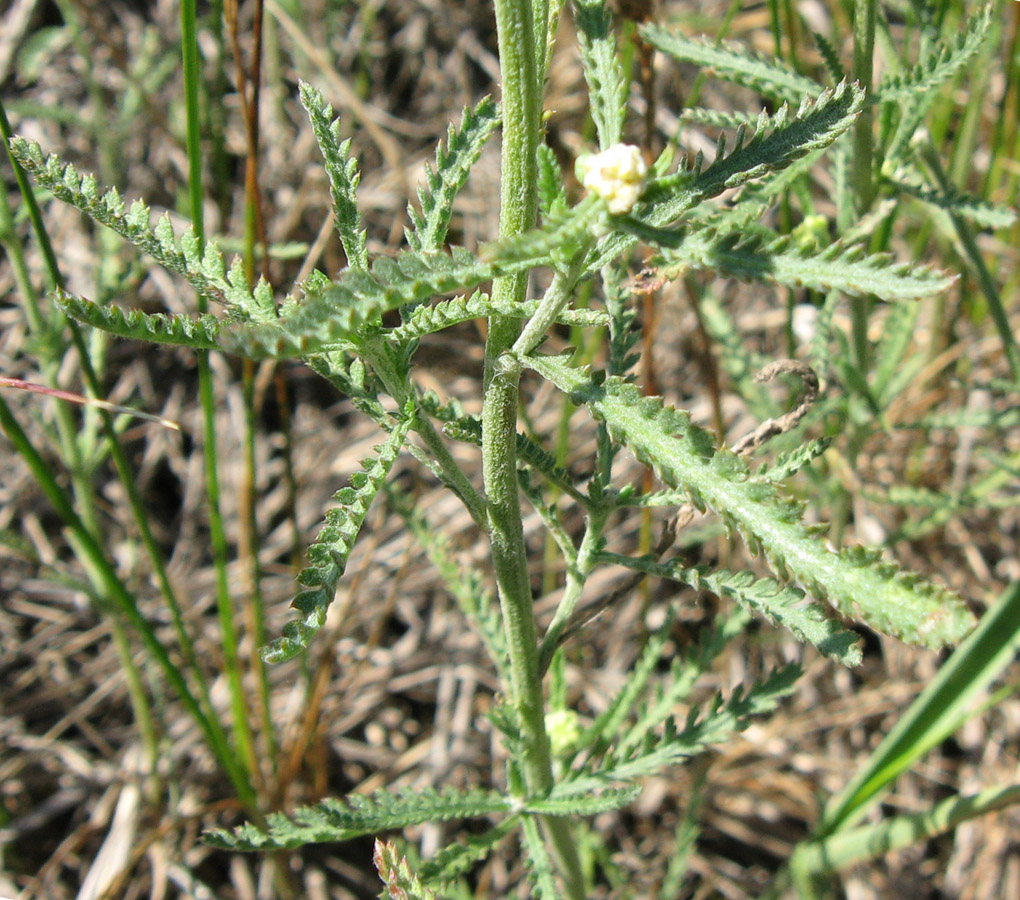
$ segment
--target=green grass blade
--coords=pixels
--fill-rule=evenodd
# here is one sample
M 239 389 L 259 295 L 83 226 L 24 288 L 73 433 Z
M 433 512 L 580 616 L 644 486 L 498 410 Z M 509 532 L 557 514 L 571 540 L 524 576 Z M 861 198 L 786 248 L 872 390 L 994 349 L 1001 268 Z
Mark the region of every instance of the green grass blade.
M 204 719 L 197 722 L 204 732 L 209 728 L 216 737 L 210 743 L 221 764 L 229 772 L 233 763 L 233 755 L 215 717 L 204 672 L 197 662 L 192 641 L 184 626 L 184 618 L 179 599 L 171 584 L 165 561 L 156 541 L 132 470 L 111 416 L 104 412 L 101 417 L 111 456 L 126 494 L 139 533 L 149 555 L 155 577 L 170 614 L 182 653 L 199 691 L 199 701 L 196 705 Z M 48 282 L 57 292 L 57 297 L 70 297 L 62 291 L 63 279 L 40 210 L 22 167 L 12 151 L 9 141 L 11 134 L 3 107 L 0 102 L 0 129 L 33 230 L 44 259 Z M 67 323 L 74 344 L 77 350 L 83 377 L 93 398 L 101 396 L 99 379 L 94 369 L 86 343 L 77 324 L 73 321 Z M 30 286 L 26 282 L 22 291 L 26 299 L 26 311 L 32 330 L 40 337 L 52 327 L 45 322 Z M 129 660 L 127 667 L 130 673 L 133 664 Z M 3 207 L 5 218 L 8 211 L 5 202 Z M 98 311 L 104 309 L 93 304 Z
M 953 733 L 966 719 L 977 695 L 1011 662 L 1020 643 L 1020 582 L 1011 588 L 983 617 L 977 629 L 963 642 L 942 667 L 938 675 L 919 696 L 872 755 L 866 767 L 859 771 L 847 788 L 830 802 L 823 816 L 818 835 L 828 836 L 844 828 L 864 812 L 891 783 L 933 747 Z
M 211 545 L 216 576 L 216 591 L 224 666 L 230 687 L 232 715 L 240 762 L 249 778 L 258 765 L 248 717 L 248 708 L 238 653 L 238 639 L 233 617 L 227 570 L 227 540 L 221 512 L 218 466 L 215 396 L 207 351 L 199 351 L 198 356 L 199 395 L 203 422 L 203 452 Z M 189 187 L 188 191 L 192 226 L 200 250 L 205 244 L 203 211 L 201 128 L 199 94 L 201 86 L 200 59 L 198 48 L 195 0 L 181 0 L 181 18 Z M 199 314 L 207 313 L 207 299 L 200 293 L 197 298 Z
M 77 553 L 84 563 L 92 569 L 103 592 L 136 631 L 144 645 L 203 732 L 204 736 L 231 780 L 239 798 L 249 808 L 254 808 L 255 798 L 246 775 L 238 764 L 217 721 L 205 714 L 189 688 L 182 672 L 174 663 L 153 629 L 139 611 L 134 599 L 116 573 L 99 544 L 72 507 L 62 487 L 58 484 L 52 469 L 40 455 L 14 417 L 5 401 L 0 397 L 0 428 L 25 460 L 46 496 L 69 529 Z
M 951 797 L 922 812 L 896 816 L 878 823 L 834 834 L 824 841 L 800 845 L 791 861 L 791 871 L 805 898 L 817 890 L 816 885 L 825 876 L 942 834 L 971 819 L 1020 803 L 1020 784 L 988 789 L 975 795 Z

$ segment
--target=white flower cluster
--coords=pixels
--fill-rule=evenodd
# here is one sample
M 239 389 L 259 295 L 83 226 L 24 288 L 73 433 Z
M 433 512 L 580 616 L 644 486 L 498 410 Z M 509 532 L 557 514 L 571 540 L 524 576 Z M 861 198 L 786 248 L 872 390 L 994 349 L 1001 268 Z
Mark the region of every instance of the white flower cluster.
M 617 144 L 600 153 L 580 158 L 577 163 L 577 174 L 584 187 L 605 199 L 610 212 L 615 215 L 629 213 L 644 190 L 647 168 L 639 148 L 629 144 Z
M 554 757 L 562 756 L 574 749 L 583 732 L 579 716 L 576 711 L 563 709 L 549 712 L 545 717 L 545 723 L 550 742 L 550 749 Z

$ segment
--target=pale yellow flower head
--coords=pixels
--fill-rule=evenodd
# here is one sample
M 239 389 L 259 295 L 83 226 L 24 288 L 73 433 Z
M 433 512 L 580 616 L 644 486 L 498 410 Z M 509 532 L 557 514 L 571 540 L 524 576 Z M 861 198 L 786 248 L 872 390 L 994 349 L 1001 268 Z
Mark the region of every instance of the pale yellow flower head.
M 580 158 L 577 163 L 577 175 L 586 189 L 603 197 L 611 214 L 618 215 L 630 212 L 644 190 L 647 168 L 639 148 L 629 144 L 617 144 L 600 153 Z

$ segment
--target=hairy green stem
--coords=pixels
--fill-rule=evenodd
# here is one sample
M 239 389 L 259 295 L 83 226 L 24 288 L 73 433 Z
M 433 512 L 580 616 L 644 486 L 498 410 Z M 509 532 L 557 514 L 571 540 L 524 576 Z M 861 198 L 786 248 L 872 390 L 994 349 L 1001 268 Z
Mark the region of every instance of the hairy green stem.
M 600 550 L 604 527 L 611 507 L 602 506 L 591 513 L 575 562 L 567 568 L 566 586 L 552 621 L 546 631 L 540 647 L 540 667 L 543 672 L 548 668 L 560 639 L 572 616 L 579 600 L 586 580 L 598 562 L 597 555 Z
M 864 215 L 870 207 L 873 199 L 872 161 L 873 157 L 873 111 L 870 103 L 865 103 L 853 127 L 852 177 L 856 206 L 858 215 Z M 853 76 L 865 93 L 870 96 L 873 80 L 873 66 L 877 0 L 854 0 L 854 41 Z M 868 297 L 855 297 L 850 301 L 855 362 L 862 373 L 867 371 L 869 351 L 867 337 L 867 325 L 871 302 Z
M 539 345 L 564 308 L 568 305 L 579 277 L 583 272 L 588 246 L 576 253 L 568 270 L 557 272 L 534 314 L 524 327 L 511 349 L 515 355 L 526 356 Z
M 495 315 L 490 319 L 486 345 L 482 423 L 483 482 L 486 490 L 491 550 L 510 660 L 511 694 L 518 718 L 522 744 L 522 767 L 527 794 L 544 795 L 553 785 L 551 754 L 544 721 L 544 700 L 531 588 L 522 526 L 516 460 L 516 444 L 520 363 L 507 352 L 521 334 L 519 321 Z M 548 16 L 548 5 L 524 0 L 496 0 L 495 5 L 502 85 L 502 135 L 500 239 L 519 235 L 534 225 L 537 217 L 537 150 L 540 134 L 542 72 L 545 49 L 535 52 L 535 9 Z M 543 830 L 571 900 L 582 900 L 584 891 L 579 858 L 566 820 L 554 817 L 542 817 Z M 492 297 L 497 303 L 516 304 L 526 299 L 527 272 L 494 280 Z
M 409 451 L 418 458 L 445 484 L 461 499 L 475 522 L 483 532 L 489 530 L 485 502 L 456 462 L 430 420 L 419 411 L 412 429 L 422 438 L 432 457 L 422 458 L 412 443 L 408 445 Z M 391 347 L 380 341 L 366 342 L 361 352 L 380 379 L 387 393 L 402 406 L 411 399 L 413 390 L 410 386 L 406 374 L 394 360 Z
M 862 215 L 870 208 L 872 197 L 873 108 L 866 102 L 853 127 L 853 178 L 858 214 Z M 854 36 L 853 77 L 868 96 L 872 92 L 875 34 L 877 15 L 877 0 L 854 0 Z
M 485 363 L 485 394 L 483 402 L 483 471 L 493 559 L 511 660 L 512 694 L 519 713 L 524 745 L 523 770 L 528 791 L 543 794 L 552 784 L 548 739 L 545 733 L 543 694 L 537 663 L 537 636 L 522 528 L 516 465 L 516 432 L 520 367 L 504 356 L 521 332 L 518 320 L 494 315 L 489 321 Z M 532 10 L 529 0 L 499 0 L 495 3 L 503 89 L 502 104 L 503 131 L 501 177 L 500 239 L 515 236 L 531 228 L 537 217 L 537 150 L 540 122 L 540 94 L 537 79 Z M 526 299 L 527 273 L 495 279 L 492 294 L 493 300 L 516 305 Z

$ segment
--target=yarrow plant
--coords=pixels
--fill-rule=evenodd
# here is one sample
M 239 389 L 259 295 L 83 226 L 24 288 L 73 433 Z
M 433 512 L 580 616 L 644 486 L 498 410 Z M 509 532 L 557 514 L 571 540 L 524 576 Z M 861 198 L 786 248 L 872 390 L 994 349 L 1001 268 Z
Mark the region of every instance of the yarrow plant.
M 868 89 L 833 65 L 833 84 L 819 85 L 778 61 L 646 23 L 639 32 L 648 47 L 757 90 L 777 111 L 728 115 L 685 109 L 683 121 L 736 130 L 731 140 L 720 137 L 713 160 L 686 157 L 673 143 L 648 165 L 641 149 L 624 141 L 628 81 L 610 14 L 601 0 L 576 0 L 572 5 L 599 149 L 576 162 L 577 188 L 544 141 L 542 95 L 560 11 L 556 0 L 495 0 L 503 96 L 479 101 L 448 134 L 409 214 L 406 244 L 395 256 L 370 257 L 358 204 L 359 167 L 332 111 L 316 88 L 303 83 L 299 91 L 324 160 L 345 267 L 337 276 L 315 271 L 279 303 L 265 281 L 251 289 L 243 269 L 190 230 L 181 235 L 138 200 L 131 204 L 23 138 L 11 141 L 11 153 L 41 186 L 139 247 L 227 314 L 189 316 L 145 313 L 58 291 L 56 301 L 72 320 L 119 336 L 259 359 L 301 359 L 380 426 L 381 443 L 335 499 L 307 553 L 292 621 L 262 651 L 275 664 L 305 653 L 320 630 L 371 505 L 386 496 L 435 560 L 447 551 L 422 513 L 387 480 L 398 456 L 407 452 L 460 499 L 490 547 L 488 571 L 452 577 L 463 614 L 480 635 L 502 688 L 491 718 L 507 755 L 505 783 L 467 791 L 376 793 L 265 816 L 207 839 L 224 849 L 269 850 L 378 834 L 422 823 L 478 818 L 495 819 L 489 828 L 413 867 L 394 844 L 377 843 L 375 862 L 391 896 L 436 897 L 515 832 L 527 858 L 526 875 L 535 896 L 584 898 L 591 892 L 576 835 L 585 818 L 632 803 L 646 777 L 684 763 L 774 710 L 794 688 L 800 669 L 791 664 L 700 705 L 691 705 L 692 688 L 729 642 L 756 617 L 785 629 L 838 664 L 860 663 L 859 638 L 844 619 L 926 648 L 953 647 L 975 627 L 975 617 L 959 595 L 899 568 L 878 549 L 831 546 L 827 526 L 809 522 L 788 481 L 820 460 L 833 436 L 808 439 L 809 403 L 792 419 L 771 419 L 754 439 L 733 447 L 634 382 L 639 337 L 635 293 L 697 272 L 814 292 L 823 298 L 813 366 L 823 368 L 836 303 L 907 302 L 946 290 L 953 276 L 866 250 L 846 221 L 852 202 L 841 195 L 838 228 L 848 236 L 827 242 L 828 223 L 814 215 L 792 236 L 768 228 L 766 212 L 806 181 L 823 152 L 832 147 L 841 165 L 853 159 L 855 130 L 878 109 L 889 114 L 882 166 L 856 170 L 858 198 L 894 191 L 924 173 L 916 140 L 927 97 L 975 53 L 988 29 L 988 13 L 976 14 L 961 40 L 936 59 Z M 665 682 L 656 675 L 676 610 L 651 634 L 628 681 L 591 722 L 562 704 L 565 650 L 593 612 L 585 589 L 594 571 L 606 565 L 676 582 L 722 597 L 725 613 L 670 668 Z M 688 564 L 670 553 L 675 527 L 648 553 L 609 549 L 610 524 L 621 510 L 671 506 L 716 514 L 729 536 L 763 558 L 773 573 Z M 412 373 L 420 338 L 478 317 L 487 319 L 480 416 L 466 414 L 462 401 L 423 390 Z M 596 446 L 583 475 L 568 469 L 521 422 L 523 373 L 545 380 L 591 421 Z M 453 206 L 486 142 L 499 132 L 502 145 L 499 234 L 475 251 L 447 242 Z M 565 582 L 552 618 L 539 622 L 521 519 L 525 503 L 538 511 L 563 559 Z M 603 350 L 583 364 L 549 340 L 556 326 L 605 331 Z M 618 478 L 622 453 L 636 457 L 658 480 L 646 489 Z M 767 441 L 794 429 L 800 443 L 767 466 L 755 458 Z M 481 487 L 450 451 L 450 441 L 478 446 Z M 818 388 L 811 365 L 792 365 L 791 372 Z M 935 186 L 930 199 L 966 206 Z M 639 247 L 644 267 L 640 281 L 630 274 Z

